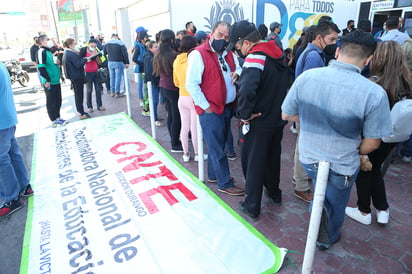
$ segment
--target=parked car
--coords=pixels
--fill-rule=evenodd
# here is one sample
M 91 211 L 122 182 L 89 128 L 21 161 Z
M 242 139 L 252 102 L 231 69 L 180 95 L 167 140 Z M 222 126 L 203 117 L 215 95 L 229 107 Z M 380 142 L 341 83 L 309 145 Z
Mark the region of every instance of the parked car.
M 31 60 L 30 52 L 30 48 L 24 48 L 18 53 L 17 58 L 19 61 L 21 65 L 23 70 L 30 71 L 35 70 L 36 68 Z
M 9 49 L 11 48 L 4 49 L 3 47 L 0 51 L 0 61 L 4 63 L 5 63 L 13 59 L 17 59 L 17 54 L 22 51 L 19 51 L 15 49 Z

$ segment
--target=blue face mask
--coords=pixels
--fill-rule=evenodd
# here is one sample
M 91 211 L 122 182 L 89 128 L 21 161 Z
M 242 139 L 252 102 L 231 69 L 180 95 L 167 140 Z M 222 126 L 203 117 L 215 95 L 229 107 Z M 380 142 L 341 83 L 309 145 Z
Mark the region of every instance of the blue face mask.
M 215 39 L 213 40 L 211 45 L 213 49 L 217 52 L 223 52 L 229 43 L 224 39 L 218 39 L 220 40 Z

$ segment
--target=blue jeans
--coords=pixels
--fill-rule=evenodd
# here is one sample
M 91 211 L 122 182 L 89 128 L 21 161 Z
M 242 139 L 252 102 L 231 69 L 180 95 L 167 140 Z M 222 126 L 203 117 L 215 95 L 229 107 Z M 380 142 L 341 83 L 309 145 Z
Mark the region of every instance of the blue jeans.
M 227 106 L 226 106 L 223 114 L 219 115 L 215 113 L 207 113 L 205 112 L 199 116 L 204 138 L 208 148 L 208 179 L 217 179 L 219 189 L 226 189 L 234 186 L 233 182 L 230 178 L 230 173 L 228 161 L 224 152 L 225 144 L 227 138 L 228 130 L 232 113 L 231 109 Z
M 125 68 L 125 64 L 122 62 L 109 61 L 108 64 L 110 79 L 110 84 L 112 91 L 112 92 L 119 93 L 120 93 L 120 87 L 123 76 L 123 69 Z
M 226 142 L 225 143 L 225 150 L 227 150 L 227 152 L 232 154 L 235 153 L 234 146 L 233 136 L 231 128 L 230 123 L 229 124 L 228 133 Z
M 144 96 L 143 95 L 143 74 L 141 73 L 137 73 L 137 84 L 138 98 L 139 100 L 143 100 Z
M 157 111 L 157 107 L 159 102 L 159 98 L 160 88 L 159 86 L 153 86 L 152 84 L 152 94 L 153 106 L 153 110 L 150 110 L 153 112 L 155 121 L 158 121 Z
M 0 208 L 7 202 L 17 199 L 19 195 L 29 183 L 29 177 L 15 136 L 16 127 L 14 126 L 10 128 L 0 130 Z
M 332 244 L 339 240 L 340 230 L 343 224 L 345 215 L 345 208 L 349 200 L 352 187 L 358 174 L 359 170 L 354 174 L 350 176 L 345 176 L 337 173 L 330 168 L 328 179 L 325 197 L 324 205 L 323 205 L 326 210 L 328 217 L 328 223 L 327 228 L 329 240 L 329 244 Z M 315 188 L 316 186 L 316 179 L 318 168 L 318 164 L 302 164 L 305 170 L 308 175 L 312 180 Z

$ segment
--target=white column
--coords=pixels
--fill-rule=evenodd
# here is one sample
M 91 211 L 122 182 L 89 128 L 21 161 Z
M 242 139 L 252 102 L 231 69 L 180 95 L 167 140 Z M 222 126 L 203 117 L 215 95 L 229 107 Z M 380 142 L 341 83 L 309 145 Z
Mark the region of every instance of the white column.
M 303 262 L 302 269 L 302 274 L 308 274 L 312 273 L 312 268 L 316 247 L 316 243 L 318 235 L 324 202 L 329 172 L 330 162 L 321 161 L 319 164 L 316 181 L 316 185 L 312 207 L 310 220 Z

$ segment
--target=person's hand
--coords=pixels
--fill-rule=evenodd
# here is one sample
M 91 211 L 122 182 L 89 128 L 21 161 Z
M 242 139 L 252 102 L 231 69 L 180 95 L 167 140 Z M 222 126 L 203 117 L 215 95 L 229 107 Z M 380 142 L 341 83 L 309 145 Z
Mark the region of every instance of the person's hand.
M 232 84 L 234 85 L 238 78 L 239 78 L 239 74 L 238 76 L 235 72 L 231 72 L 230 75 L 232 79 Z
M 50 82 L 45 82 L 44 85 L 45 88 L 49 89 L 51 85 Z
M 363 171 L 371 171 L 373 166 L 368 157 L 368 155 L 360 155 L 360 169 Z
M 211 108 L 212 107 L 207 107 L 209 108 L 205 109 L 205 112 L 208 113 L 212 113 L 213 112 Z
M 126 64 L 125 67 L 128 68 L 129 66 L 129 64 Z
M 242 122 L 246 124 L 249 124 L 252 119 L 253 121 L 253 119 L 262 115 L 262 113 L 252 113 L 252 114 L 249 119 L 245 120 L 241 119 Z

